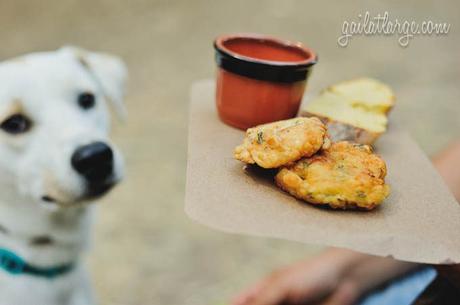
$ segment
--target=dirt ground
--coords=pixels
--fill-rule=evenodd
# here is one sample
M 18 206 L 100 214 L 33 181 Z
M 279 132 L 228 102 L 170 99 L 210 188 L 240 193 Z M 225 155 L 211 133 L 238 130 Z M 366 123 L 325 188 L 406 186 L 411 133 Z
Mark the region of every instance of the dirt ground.
M 126 101 L 129 113 L 127 123 L 115 123 L 114 130 L 115 141 L 121 146 L 127 161 L 127 180 L 102 201 L 99 212 L 93 249 L 89 261 L 99 303 L 105 305 L 181 304 L 186 305 L 224 304 L 231 295 L 273 268 L 319 251 L 318 247 L 277 240 L 239 236 L 216 232 L 190 221 L 183 212 L 184 180 L 186 157 L 188 89 L 195 80 L 214 77 L 212 39 L 221 33 L 244 32 L 261 32 L 303 42 L 319 52 L 319 61 L 309 83 L 310 93 L 337 81 L 363 75 L 376 77 L 390 84 L 396 90 L 398 102 L 392 117 L 403 122 L 428 155 L 434 153 L 460 134 L 460 37 L 458 33 L 459 1 L 354 1 L 352 5 L 341 1 L 306 1 L 282 0 L 252 1 L 244 0 L 222 1 L 205 0 L 161 1 L 122 0 L 86 1 L 1 1 L 0 6 L 1 59 L 32 51 L 53 49 L 65 44 L 72 44 L 95 50 L 102 50 L 123 56 L 130 69 L 129 94 Z M 399 46 L 396 37 L 353 37 L 347 48 L 338 47 L 337 40 L 344 20 L 357 20 L 357 15 L 367 10 L 374 14 L 388 11 L 391 18 L 440 21 L 452 23 L 450 34 L 443 37 L 414 37 L 406 49 Z

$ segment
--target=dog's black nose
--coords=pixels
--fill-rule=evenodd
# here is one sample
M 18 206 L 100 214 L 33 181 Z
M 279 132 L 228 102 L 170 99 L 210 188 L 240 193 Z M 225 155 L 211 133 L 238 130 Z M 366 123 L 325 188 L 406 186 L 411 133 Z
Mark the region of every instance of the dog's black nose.
M 101 182 L 110 177 L 113 171 L 114 164 L 113 151 L 108 145 L 102 142 L 95 142 L 93 143 L 79 147 L 72 156 L 71 161 L 72 167 L 86 179 L 90 183 L 94 183 Z

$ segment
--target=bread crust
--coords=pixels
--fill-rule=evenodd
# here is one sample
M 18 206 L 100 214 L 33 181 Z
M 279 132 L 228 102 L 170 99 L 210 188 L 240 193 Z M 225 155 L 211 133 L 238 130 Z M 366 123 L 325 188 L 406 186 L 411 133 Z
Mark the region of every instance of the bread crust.
M 330 118 L 306 111 L 301 111 L 300 116 L 305 117 L 318 117 L 326 126 L 328 130 L 328 135 L 332 142 L 348 141 L 361 144 L 372 145 L 379 137 L 383 133 L 374 132 L 346 123 L 337 121 Z

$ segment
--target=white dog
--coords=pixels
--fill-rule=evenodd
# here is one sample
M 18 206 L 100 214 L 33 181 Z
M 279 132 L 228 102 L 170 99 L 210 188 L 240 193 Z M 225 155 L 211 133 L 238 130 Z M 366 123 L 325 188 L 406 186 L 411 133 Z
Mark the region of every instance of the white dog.
M 86 203 L 104 194 L 122 178 L 122 166 L 121 155 L 108 140 L 109 124 L 108 103 L 112 103 L 119 114 L 123 114 L 124 108 L 122 103 L 126 70 L 124 64 L 116 57 L 69 47 L 50 52 L 35 53 L 0 63 L 0 305 L 82 305 L 93 304 L 90 286 L 80 261 L 81 255 L 88 243 L 92 207 Z

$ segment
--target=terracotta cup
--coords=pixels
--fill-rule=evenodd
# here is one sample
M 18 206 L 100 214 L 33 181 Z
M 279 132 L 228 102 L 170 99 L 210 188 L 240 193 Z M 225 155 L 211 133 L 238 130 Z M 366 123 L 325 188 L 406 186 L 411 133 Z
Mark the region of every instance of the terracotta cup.
M 218 68 L 216 94 L 216 101 L 218 113 L 221 120 L 227 124 L 241 129 L 245 129 L 261 124 L 295 117 L 298 111 L 308 78 L 314 65 L 317 61 L 317 56 L 314 51 L 300 44 L 278 39 L 273 37 L 255 34 L 236 34 L 220 36 L 214 42 L 216 60 Z

